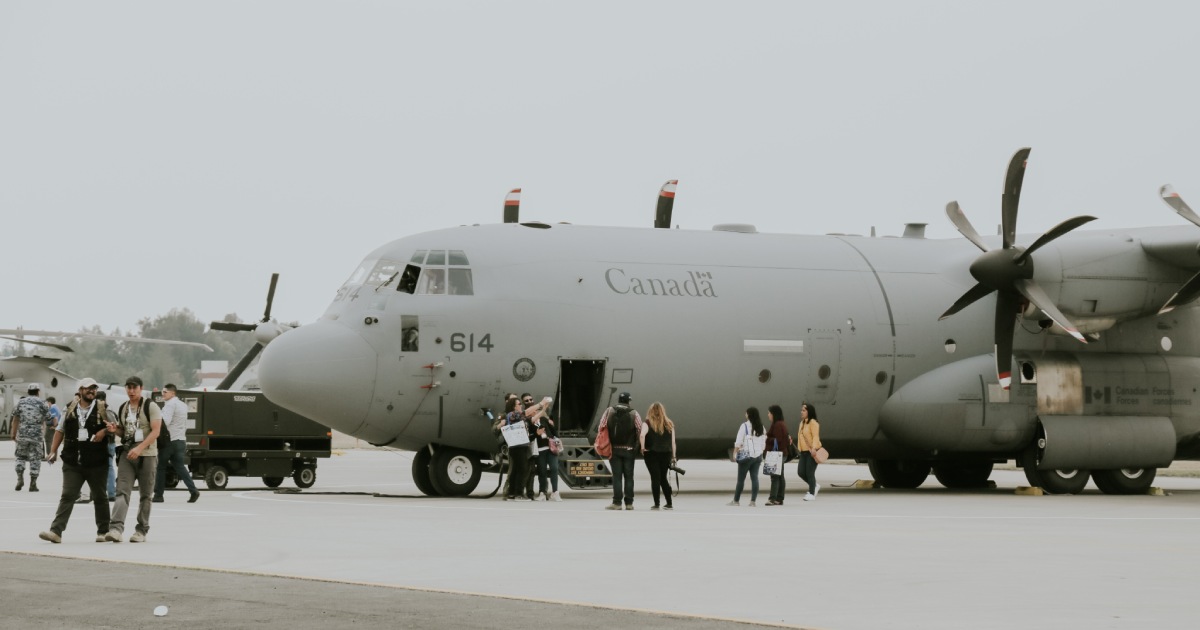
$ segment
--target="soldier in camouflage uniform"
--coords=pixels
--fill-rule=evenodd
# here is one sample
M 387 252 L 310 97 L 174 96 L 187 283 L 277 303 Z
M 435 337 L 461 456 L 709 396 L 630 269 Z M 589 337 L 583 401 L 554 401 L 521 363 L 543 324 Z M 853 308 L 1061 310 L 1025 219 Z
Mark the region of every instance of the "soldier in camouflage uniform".
M 46 453 L 43 432 L 47 422 L 51 418 L 48 405 L 38 397 L 41 385 L 33 383 L 28 386 L 28 395 L 20 399 L 14 411 L 11 424 L 12 438 L 16 444 L 15 456 L 16 460 L 15 468 L 18 478 L 15 490 L 20 491 L 24 486 L 24 473 L 27 461 L 30 469 L 30 492 L 38 492 L 37 481 L 40 471 L 40 465 Z

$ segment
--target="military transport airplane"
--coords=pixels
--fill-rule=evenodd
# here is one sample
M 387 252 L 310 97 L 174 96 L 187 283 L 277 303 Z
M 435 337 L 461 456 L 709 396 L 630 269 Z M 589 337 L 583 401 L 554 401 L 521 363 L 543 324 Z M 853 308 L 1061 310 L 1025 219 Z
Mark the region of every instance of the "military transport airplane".
M 1106 494 L 1143 492 L 1160 468 L 1177 459 L 1200 459 L 1200 310 L 1189 304 L 1200 292 L 1200 231 L 1175 227 L 1073 231 L 1093 217 L 1072 218 L 1037 238 L 1017 238 L 1017 211 L 1028 148 L 1012 158 L 1005 181 L 999 236 L 981 237 L 954 202 L 946 214 L 966 239 L 924 239 L 923 226 L 910 224 L 902 238 L 765 234 L 746 224 L 717 225 L 710 231 L 516 223 L 519 188 L 505 202 L 508 223 L 459 227 L 404 237 L 367 254 L 316 323 L 271 333 L 258 370 L 263 391 L 273 402 L 373 444 L 419 451 L 412 469 L 417 486 L 430 495 L 463 495 L 473 490 L 498 449 L 487 418 L 508 391 L 551 395 L 568 450 L 560 472 L 577 487 L 599 482 L 605 470 L 589 447 L 600 415 L 620 391 L 631 391 L 637 407 L 661 400 L 676 423 L 680 457 L 723 458 L 747 406 L 782 405 L 795 432 L 801 401 L 818 408 L 823 440 L 834 457 L 864 460 L 884 487 L 916 487 L 932 472 L 947 487 L 970 487 L 985 483 L 995 463 L 1016 459 L 1032 483 L 1054 493 L 1078 493 L 1091 477 Z M 675 181 L 662 190 L 655 226 L 669 229 Z M 1200 219 L 1166 186 L 1162 198 L 1195 225 Z

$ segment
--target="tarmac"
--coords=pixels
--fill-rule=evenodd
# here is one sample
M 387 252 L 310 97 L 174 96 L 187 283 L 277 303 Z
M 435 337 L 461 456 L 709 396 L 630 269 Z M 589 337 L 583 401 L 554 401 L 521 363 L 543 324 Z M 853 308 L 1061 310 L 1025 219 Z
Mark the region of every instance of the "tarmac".
M 865 466 L 843 463 L 820 466 L 821 493 L 810 503 L 792 465 L 785 506 L 765 507 L 769 479 L 763 478 L 757 507 L 730 507 L 736 467 L 727 461 L 685 461 L 674 511 L 652 511 L 646 471 L 639 464 L 635 511 L 606 511 L 608 492 L 562 490 L 563 503 L 509 502 L 487 497 L 498 477 L 486 474 L 474 496 L 456 499 L 423 497 L 410 481 L 411 452 L 348 449 L 319 464 L 316 486 L 299 492 L 289 479 L 277 493 L 254 478 L 233 477 L 226 491 L 203 491 L 199 502 L 188 505 L 186 490 L 168 491 L 166 503 L 154 505 L 147 543 L 95 543 L 91 506 L 77 505 L 61 545 L 41 541 L 37 533 L 49 528 L 61 486 L 61 466 L 43 466 L 39 493 L 13 492 L 12 443 L 0 449 L 0 535 L 0 574 L 4 603 L 3 623 L 12 627 L 280 627 L 443 628 L 584 627 L 711 628 L 762 626 L 842 629 L 903 628 L 1194 628 L 1197 614 L 1192 600 L 1200 558 L 1200 478 L 1158 478 L 1166 496 L 1106 496 L 1092 486 L 1077 496 L 1021 496 L 1013 491 L 1026 483 L 1021 471 L 996 470 L 994 490 L 945 490 L 932 478 L 916 491 L 841 488 L 870 477 Z

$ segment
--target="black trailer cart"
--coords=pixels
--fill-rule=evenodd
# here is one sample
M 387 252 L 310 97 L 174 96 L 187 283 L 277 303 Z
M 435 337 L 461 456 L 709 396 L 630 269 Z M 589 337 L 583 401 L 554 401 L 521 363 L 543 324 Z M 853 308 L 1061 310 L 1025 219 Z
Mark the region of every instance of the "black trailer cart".
M 188 407 L 187 451 L 188 467 L 194 478 L 203 478 L 209 489 L 224 489 L 230 476 L 262 477 L 264 485 L 277 488 L 289 475 L 299 488 L 309 488 L 315 483 L 318 458 L 328 458 L 331 454 L 331 433 L 328 428 L 272 403 L 260 392 L 178 390 L 177 395 Z M 168 473 L 167 487 L 176 487 L 179 481 L 172 473 Z

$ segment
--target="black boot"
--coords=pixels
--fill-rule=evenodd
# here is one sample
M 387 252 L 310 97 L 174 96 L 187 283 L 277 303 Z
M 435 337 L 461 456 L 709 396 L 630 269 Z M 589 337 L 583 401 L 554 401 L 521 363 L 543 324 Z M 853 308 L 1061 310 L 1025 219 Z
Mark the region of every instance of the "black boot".
M 31 475 L 29 492 L 38 492 L 37 481 L 38 475 Z
M 18 481 L 15 488 L 16 491 L 21 491 L 24 486 L 24 477 L 23 472 L 18 473 Z

